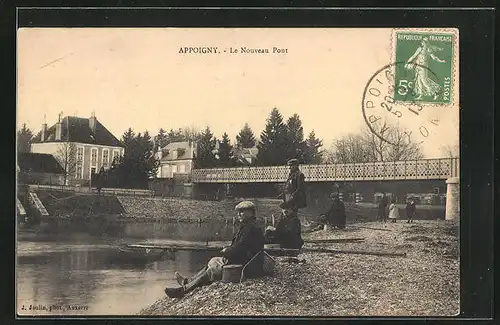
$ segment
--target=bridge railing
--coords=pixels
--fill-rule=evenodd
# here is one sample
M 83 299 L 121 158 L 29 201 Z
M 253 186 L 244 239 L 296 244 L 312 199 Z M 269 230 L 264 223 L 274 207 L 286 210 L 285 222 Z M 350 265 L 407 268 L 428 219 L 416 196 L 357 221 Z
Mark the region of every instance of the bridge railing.
M 459 176 L 459 158 L 441 158 L 439 159 L 429 159 L 402 161 L 343 164 L 301 165 L 300 168 L 308 182 L 333 181 L 376 180 L 403 180 L 408 179 L 412 180 L 425 179 L 445 179 Z M 192 181 L 196 183 L 232 183 L 255 182 L 282 182 L 286 180 L 290 169 L 286 166 L 265 166 L 263 167 L 212 168 L 210 169 L 196 169 L 192 170 Z
M 61 185 L 37 185 L 32 184 L 28 185 L 31 190 L 48 190 L 64 192 L 72 192 L 86 194 L 95 194 L 99 193 L 97 188 L 82 187 Z M 152 190 L 140 189 L 134 189 L 112 188 L 102 188 L 100 194 L 105 195 L 121 195 L 144 196 L 152 196 L 154 192 Z

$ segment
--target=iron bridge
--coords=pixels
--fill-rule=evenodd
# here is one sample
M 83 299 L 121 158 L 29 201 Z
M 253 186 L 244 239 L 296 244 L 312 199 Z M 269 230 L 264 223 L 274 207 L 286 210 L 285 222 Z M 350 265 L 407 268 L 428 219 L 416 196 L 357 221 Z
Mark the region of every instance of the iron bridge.
M 459 158 L 440 158 L 438 159 L 430 159 L 384 162 L 341 164 L 301 165 L 300 169 L 304 174 L 306 182 L 351 181 L 401 180 L 420 180 L 424 179 L 435 180 L 444 180 L 454 177 L 459 177 Z M 191 182 L 196 183 L 269 183 L 284 182 L 287 178 L 289 171 L 288 166 L 265 166 L 259 167 L 216 168 L 204 169 L 194 169 L 191 173 Z

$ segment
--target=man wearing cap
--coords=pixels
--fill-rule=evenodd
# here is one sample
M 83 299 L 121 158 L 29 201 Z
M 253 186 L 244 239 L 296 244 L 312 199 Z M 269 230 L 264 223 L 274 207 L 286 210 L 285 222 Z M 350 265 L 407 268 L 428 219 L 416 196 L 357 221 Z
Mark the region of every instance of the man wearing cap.
M 276 227 L 276 228 L 270 226 L 266 230 L 266 236 L 269 242 L 272 243 L 279 244 L 281 248 L 294 249 L 301 249 L 304 243 L 301 236 L 301 225 L 300 221 L 292 208 L 286 205 L 285 201 L 280 206 L 282 209 L 282 215 Z
M 305 187 L 305 177 L 303 173 L 299 170 L 299 163 L 297 159 L 291 159 L 286 163 L 290 168 L 290 172 L 286 181 L 283 195 L 284 203 L 286 208 L 291 207 L 293 214 L 297 215 L 298 209 L 307 207 Z
M 261 230 L 256 224 L 256 209 L 254 203 L 247 201 L 243 201 L 234 208 L 238 213 L 238 218 L 240 222 L 240 228 L 233 238 L 232 243 L 229 247 L 222 249 L 221 256 L 213 257 L 203 269 L 190 278 L 183 277 L 177 272 L 175 272 L 176 278 L 181 287 L 175 288 L 166 287 L 165 291 L 166 295 L 172 298 L 178 298 L 198 287 L 210 284 L 210 283 L 221 280 L 223 267 L 228 264 L 239 264 L 244 265 L 254 256 L 259 252 L 263 250 L 265 240 Z

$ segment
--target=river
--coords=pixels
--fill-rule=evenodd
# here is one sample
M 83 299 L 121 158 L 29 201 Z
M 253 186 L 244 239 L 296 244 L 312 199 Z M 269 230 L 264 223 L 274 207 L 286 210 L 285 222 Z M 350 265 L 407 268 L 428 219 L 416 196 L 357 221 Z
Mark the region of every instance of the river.
M 69 222 L 57 222 L 55 223 L 38 225 L 18 231 L 16 276 L 18 313 L 22 315 L 133 315 L 164 296 L 164 289 L 168 282 L 175 282 L 174 270 L 186 275 L 193 274 L 206 263 L 213 253 L 188 251 L 180 251 L 171 256 L 166 256 L 157 260 L 125 259 L 118 254 L 120 245 L 154 239 L 209 240 L 229 240 L 232 236 L 235 227 L 219 223 L 199 224 L 133 223 L 129 222 L 109 227 L 106 233 L 94 234 L 91 227 L 86 228 L 81 224 L 73 224 Z

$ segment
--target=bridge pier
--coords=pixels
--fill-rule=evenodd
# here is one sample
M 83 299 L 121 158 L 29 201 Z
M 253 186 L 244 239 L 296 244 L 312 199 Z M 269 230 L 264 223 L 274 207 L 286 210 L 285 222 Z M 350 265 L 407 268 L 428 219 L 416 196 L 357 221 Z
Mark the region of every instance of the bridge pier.
M 459 218 L 460 214 L 460 200 L 459 177 L 454 177 L 446 180 L 447 187 L 446 202 L 445 220 L 454 220 Z

